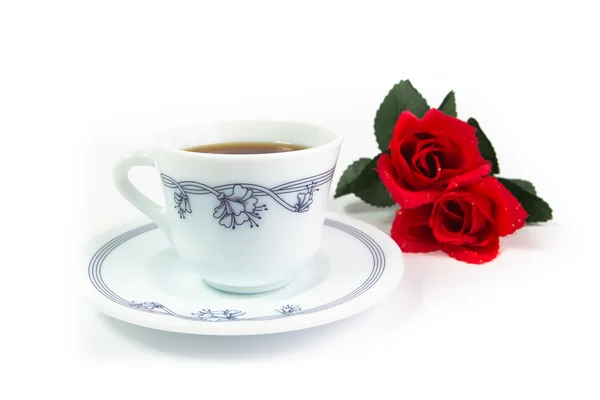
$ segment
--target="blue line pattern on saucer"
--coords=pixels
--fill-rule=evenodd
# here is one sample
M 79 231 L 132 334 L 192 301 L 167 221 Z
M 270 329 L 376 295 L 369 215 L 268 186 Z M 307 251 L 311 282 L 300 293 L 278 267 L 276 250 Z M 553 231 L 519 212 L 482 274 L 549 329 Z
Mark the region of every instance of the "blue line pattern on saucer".
M 219 202 L 218 206 L 214 209 L 213 217 L 219 220 L 219 224 L 226 228 L 234 229 L 238 226 L 248 223 L 250 228 L 259 227 L 258 221 L 262 218 L 261 213 L 268 210 L 267 205 L 259 203 L 259 198 L 268 196 L 281 206 L 291 212 L 300 213 L 307 212 L 313 202 L 313 194 L 320 190 L 317 188 L 330 182 L 334 172 L 334 167 L 326 172 L 306 178 L 300 179 L 270 188 L 258 185 L 245 183 L 237 183 L 212 187 L 199 182 L 191 181 L 183 181 L 179 182 L 165 174 L 161 174 L 162 183 L 168 188 L 175 189 L 174 195 L 174 206 L 181 219 L 185 219 L 186 214 L 191 214 L 190 195 L 200 195 L 213 194 Z M 297 193 L 294 202 L 288 202 L 281 196 L 290 193 Z
M 124 243 L 133 238 L 156 229 L 156 224 L 150 223 L 130 230 L 114 238 L 103 245 L 91 258 L 88 268 L 88 276 L 93 286 L 106 298 L 125 307 L 147 313 L 160 314 L 187 320 L 210 322 L 264 321 L 300 315 L 305 315 L 324 311 L 335 307 L 357 298 L 374 286 L 382 275 L 386 267 L 385 254 L 377 242 L 365 233 L 349 225 L 336 221 L 325 219 L 325 225 L 355 237 L 369 250 L 373 260 L 373 265 L 370 274 L 363 283 L 349 293 L 333 301 L 311 308 L 303 309 L 298 305 L 287 304 L 278 309 L 274 310 L 274 314 L 261 316 L 247 316 L 243 310 L 229 309 L 222 310 L 202 309 L 192 312 L 188 315 L 178 314 L 161 303 L 145 301 L 139 302 L 125 299 L 112 291 L 103 279 L 102 270 L 103 264 L 107 257 L 117 248 Z

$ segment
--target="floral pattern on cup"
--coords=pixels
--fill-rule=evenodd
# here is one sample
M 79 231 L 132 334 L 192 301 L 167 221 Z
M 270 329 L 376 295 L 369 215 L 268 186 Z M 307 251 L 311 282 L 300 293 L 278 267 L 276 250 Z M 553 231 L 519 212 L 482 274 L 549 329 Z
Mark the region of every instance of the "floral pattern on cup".
M 255 219 L 261 219 L 258 212 L 267 210 L 265 205 L 256 206 L 258 201 L 255 197 L 252 197 L 253 191 L 242 186 L 243 185 L 235 184 L 232 189 L 221 192 L 217 198 L 221 203 L 214 211 L 213 217 L 219 220 L 219 224 L 227 228 L 235 229 L 235 227 L 248 222 L 251 228 L 255 226 L 259 226 Z
M 313 202 L 313 192 L 320 190 L 315 188 L 315 184 L 313 181 L 310 185 L 306 186 L 307 192 L 302 192 L 297 195 L 297 202 L 294 207 L 296 211 L 301 213 L 308 211 L 309 207 Z
M 231 184 L 212 187 L 199 182 L 189 181 L 179 182 L 165 174 L 161 174 L 162 181 L 166 187 L 175 189 L 174 196 L 175 207 L 181 219 L 185 219 L 186 214 L 192 214 L 190 199 L 191 194 L 198 195 L 213 194 L 219 202 L 218 206 L 214 208 L 213 217 L 218 220 L 220 225 L 226 228 L 234 229 L 238 226 L 246 224 L 251 228 L 259 227 L 258 222 L 261 218 L 260 213 L 269 210 L 265 204 L 259 204 L 259 197 L 265 197 L 270 198 L 286 210 L 296 213 L 304 213 L 308 211 L 313 203 L 315 192 L 319 191 L 318 187 L 330 183 L 334 170 L 333 168 L 324 173 L 290 182 L 272 188 L 251 184 Z M 288 202 L 285 197 L 296 192 L 295 202 Z
M 191 209 L 189 201 L 189 197 L 182 190 L 182 193 L 175 192 L 174 194 L 175 206 L 180 217 L 180 218 L 184 219 L 185 217 L 185 213 L 191 213 Z

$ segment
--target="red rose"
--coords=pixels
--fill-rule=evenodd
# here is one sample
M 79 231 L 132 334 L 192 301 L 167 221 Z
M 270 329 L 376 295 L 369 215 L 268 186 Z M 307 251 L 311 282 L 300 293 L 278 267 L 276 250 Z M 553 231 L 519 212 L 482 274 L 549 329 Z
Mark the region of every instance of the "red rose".
M 382 181 L 394 200 L 405 209 L 434 202 L 445 189 L 469 184 L 490 173 L 490 164 L 480 154 L 474 127 L 458 119 L 448 116 L 437 110 L 431 108 L 421 120 L 406 110 L 401 114 L 395 126 L 392 138 L 389 145 L 389 155 L 384 154 L 379 157 L 377 168 Z
M 509 235 L 524 226 L 527 213 L 518 201 L 496 178 L 487 177 L 474 184 L 449 190 L 441 194 L 433 204 L 427 204 L 415 208 L 399 210 L 392 226 L 391 235 L 404 252 L 426 252 L 440 249 L 457 260 L 478 264 L 492 260 L 497 256 L 499 248 L 499 237 Z

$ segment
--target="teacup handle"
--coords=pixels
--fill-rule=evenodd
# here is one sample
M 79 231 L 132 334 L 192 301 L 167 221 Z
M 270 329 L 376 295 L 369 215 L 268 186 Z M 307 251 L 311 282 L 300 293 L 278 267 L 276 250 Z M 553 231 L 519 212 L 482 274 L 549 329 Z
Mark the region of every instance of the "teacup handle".
M 131 153 L 118 159 L 113 170 L 113 177 L 114 183 L 119 192 L 135 207 L 150 218 L 165 234 L 170 241 L 171 235 L 166 213 L 165 207 L 160 206 L 143 194 L 134 186 L 129 178 L 129 172 L 133 167 L 140 166 L 150 166 L 156 168 L 154 159 L 149 151 L 144 150 Z

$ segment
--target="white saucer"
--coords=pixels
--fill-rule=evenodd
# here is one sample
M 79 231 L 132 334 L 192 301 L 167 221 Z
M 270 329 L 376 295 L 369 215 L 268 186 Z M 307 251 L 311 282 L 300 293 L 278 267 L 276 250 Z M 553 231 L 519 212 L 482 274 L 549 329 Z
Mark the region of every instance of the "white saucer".
M 217 335 L 244 335 L 273 333 L 297 330 L 322 325 L 354 315 L 374 305 L 396 288 L 403 274 L 403 258 L 398 246 L 385 234 L 376 228 L 358 220 L 328 212 L 322 246 L 315 260 L 288 285 L 272 292 L 248 295 L 226 293 L 211 288 L 198 277 L 192 268 L 185 266 L 154 224 L 145 219 L 121 225 L 99 236 L 92 245 L 85 281 L 86 292 L 101 312 L 120 320 L 145 327 L 183 333 Z

